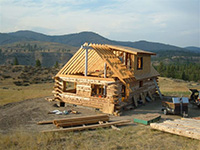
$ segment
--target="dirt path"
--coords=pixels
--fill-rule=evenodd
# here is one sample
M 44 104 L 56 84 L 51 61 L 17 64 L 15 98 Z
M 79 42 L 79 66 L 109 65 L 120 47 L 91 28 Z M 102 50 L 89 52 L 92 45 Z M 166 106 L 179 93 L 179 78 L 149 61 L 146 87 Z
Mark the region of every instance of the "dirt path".
M 82 107 L 76 107 L 67 105 L 66 107 L 59 107 L 52 106 L 57 103 L 55 102 L 49 102 L 44 99 L 46 98 L 36 98 L 38 99 L 33 99 L 25 100 L 20 102 L 12 103 L 7 104 L 3 106 L 0 106 L 0 131 L 1 133 L 5 133 L 14 131 L 18 130 L 21 131 L 36 132 L 49 129 L 54 129 L 55 127 L 56 126 L 48 125 L 37 125 L 36 123 L 39 121 L 47 120 L 51 120 L 61 118 L 81 116 L 98 114 L 102 113 L 94 109 Z M 133 120 L 134 116 L 137 116 L 138 114 L 155 113 L 159 113 L 161 114 L 162 120 L 170 119 L 174 119 L 181 118 L 180 116 L 172 115 L 163 115 L 161 109 L 161 101 L 158 100 L 153 102 L 148 103 L 144 106 L 142 106 L 136 109 L 124 111 L 122 116 L 118 117 L 112 116 L 110 116 L 111 120 L 117 120 L 128 119 Z M 68 110 L 75 110 L 79 112 L 81 113 L 79 114 L 58 115 L 52 114 L 48 114 L 49 110 L 50 111 L 56 110 L 56 109 L 61 111 Z M 189 117 L 195 117 L 200 116 L 200 110 L 196 107 L 189 106 Z

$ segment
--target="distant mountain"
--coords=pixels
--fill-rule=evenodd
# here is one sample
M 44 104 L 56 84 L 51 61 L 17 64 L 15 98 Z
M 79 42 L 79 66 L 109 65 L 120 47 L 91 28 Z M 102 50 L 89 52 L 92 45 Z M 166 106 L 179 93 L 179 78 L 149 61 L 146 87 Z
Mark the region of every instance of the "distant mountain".
M 190 47 L 186 47 L 184 48 L 194 52 L 198 52 L 199 54 L 200 50 L 200 47 L 188 46 Z
M 0 33 L 0 45 L 12 43 L 22 41 L 38 41 L 53 42 L 60 43 L 76 47 L 80 47 L 84 42 L 93 43 L 106 44 L 119 45 L 131 47 L 155 52 L 165 50 L 174 50 L 187 51 L 187 49 L 181 48 L 176 46 L 159 43 L 145 41 L 129 42 L 116 41 L 108 39 L 96 33 L 92 32 L 83 32 L 72 34 L 56 36 L 51 36 L 31 31 L 24 30 L 26 31 L 19 31 L 11 33 Z
M 91 43 L 106 44 L 126 46 L 154 52 L 158 55 L 152 57 L 152 61 L 158 63 L 162 61 L 169 63 L 200 63 L 200 48 L 196 47 L 189 47 L 183 48 L 171 45 L 160 43 L 145 41 L 128 42 L 122 41 L 116 41 L 108 39 L 96 33 L 92 32 L 83 32 L 71 34 L 64 35 L 54 36 L 47 35 L 31 31 L 19 31 L 11 33 L 0 33 L 0 64 L 11 64 L 16 57 L 21 65 L 34 65 L 36 59 L 40 59 L 42 66 L 46 66 L 48 67 L 53 66 L 57 61 L 59 64 L 63 64 L 67 62 L 79 48 L 82 44 L 86 42 Z

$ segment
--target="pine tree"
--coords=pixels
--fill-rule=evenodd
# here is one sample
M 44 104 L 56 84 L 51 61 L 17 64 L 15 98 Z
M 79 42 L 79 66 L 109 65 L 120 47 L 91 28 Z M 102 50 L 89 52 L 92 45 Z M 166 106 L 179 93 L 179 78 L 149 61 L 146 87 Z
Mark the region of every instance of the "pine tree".
M 59 64 L 57 60 L 54 66 L 55 68 L 59 68 Z
M 41 63 L 39 59 L 37 59 L 36 62 L 35 66 L 37 67 L 41 67 Z
M 182 80 L 187 80 L 186 76 L 185 71 L 183 71 L 181 76 Z
M 13 65 L 19 65 L 19 63 L 17 57 L 15 57 L 13 63 Z

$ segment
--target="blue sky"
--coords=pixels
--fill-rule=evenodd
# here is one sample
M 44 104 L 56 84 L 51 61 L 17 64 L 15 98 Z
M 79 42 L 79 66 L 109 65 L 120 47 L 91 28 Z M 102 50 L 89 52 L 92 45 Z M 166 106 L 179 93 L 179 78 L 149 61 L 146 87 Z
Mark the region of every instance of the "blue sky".
M 31 30 L 51 35 L 60 35 L 85 31 L 92 31 L 97 33 L 112 40 L 131 41 L 147 40 L 148 41 L 164 43 L 182 47 L 189 46 L 200 46 L 200 0 L 0 0 L 0 32 L 6 33 L 21 30 Z

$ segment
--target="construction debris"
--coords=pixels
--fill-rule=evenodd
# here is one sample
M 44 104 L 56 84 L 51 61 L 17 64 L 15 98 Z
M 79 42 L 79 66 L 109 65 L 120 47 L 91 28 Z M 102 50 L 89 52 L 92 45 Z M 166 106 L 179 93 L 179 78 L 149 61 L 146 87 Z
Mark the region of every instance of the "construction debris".
M 67 110 L 69 111 L 66 110 L 62 111 L 58 110 L 54 110 L 47 113 L 49 114 L 53 114 L 62 115 L 66 115 L 70 113 L 75 114 L 80 114 L 80 112 L 72 110 Z
M 163 122 L 164 123 L 152 123 L 150 124 L 151 128 L 174 134 L 191 138 L 200 140 L 200 120 L 198 120 L 185 118 L 183 119 L 177 119 L 173 121 L 168 120 Z
M 134 122 L 143 124 L 148 125 L 151 123 L 156 122 L 159 120 L 160 120 L 161 116 L 160 114 L 156 113 L 146 113 L 148 114 L 143 114 L 139 115 L 136 117 L 134 117 Z

